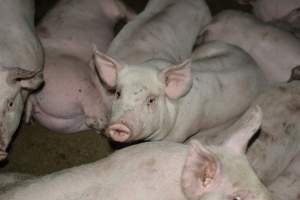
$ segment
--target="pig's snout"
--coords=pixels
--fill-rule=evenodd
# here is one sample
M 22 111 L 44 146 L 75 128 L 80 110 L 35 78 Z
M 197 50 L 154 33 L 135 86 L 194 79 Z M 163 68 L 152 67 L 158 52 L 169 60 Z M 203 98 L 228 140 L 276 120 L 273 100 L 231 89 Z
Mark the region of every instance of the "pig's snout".
M 132 133 L 131 129 L 129 128 L 125 125 L 121 123 L 116 123 L 112 124 L 108 127 L 106 132 L 108 136 L 112 138 L 114 141 L 121 142 L 126 142 L 124 141 L 128 140 Z

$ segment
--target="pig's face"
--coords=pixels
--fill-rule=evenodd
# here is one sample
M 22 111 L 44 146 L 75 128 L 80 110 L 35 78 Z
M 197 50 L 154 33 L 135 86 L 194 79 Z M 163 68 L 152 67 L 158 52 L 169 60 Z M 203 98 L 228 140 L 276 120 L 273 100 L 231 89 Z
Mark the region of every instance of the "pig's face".
M 269 192 L 259 180 L 248 162 L 244 153 L 248 142 L 257 130 L 259 128 L 262 118 L 262 114 L 259 108 L 258 107 L 246 113 L 238 123 L 238 129 L 234 130 L 233 136 L 221 146 L 205 146 L 195 141 L 192 141 L 182 173 L 182 187 L 183 191 L 189 200 L 270 200 L 271 198 Z
M 132 139 L 139 139 L 142 137 L 149 137 L 159 130 L 161 118 L 164 116 L 164 108 L 165 104 L 163 84 L 160 81 L 155 70 L 149 70 L 148 68 L 134 67 L 129 67 L 119 71 L 118 77 L 115 98 L 112 108 L 112 116 L 110 121 L 110 125 L 106 133 L 113 139 L 120 142 Z M 144 73 L 148 75 L 146 77 Z
M 24 95 L 28 92 L 24 91 L 21 91 L 22 89 L 27 90 L 35 89 L 41 84 L 43 80 L 40 74 L 35 73 L 37 72 L 32 72 L 17 68 L 7 69 L 3 68 L 0 72 L 1 87 L 0 90 L 0 160 L 5 159 L 7 154 L 6 149 L 10 141 L 12 136 L 18 127 L 22 115 L 24 104 Z
M 109 58 L 102 55 L 98 54 L 98 68 L 102 79 L 110 86 L 116 88 L 115 99 L 112 106 L 112 114 L 109 127 L 107 129 L 106 134 L 114 140 L 120 142 L 125 142 L 141 139 L 160 139 L 164 138 L 172 126 L 175 120 L 176 112 L 174 108 L 177 100 L 188 92 L 192 84 L 190 72 L 191 63 L 187 61 L 177 66 L 173 66 L 160 70 L 155 67 L 133 66 L 124 66 Z

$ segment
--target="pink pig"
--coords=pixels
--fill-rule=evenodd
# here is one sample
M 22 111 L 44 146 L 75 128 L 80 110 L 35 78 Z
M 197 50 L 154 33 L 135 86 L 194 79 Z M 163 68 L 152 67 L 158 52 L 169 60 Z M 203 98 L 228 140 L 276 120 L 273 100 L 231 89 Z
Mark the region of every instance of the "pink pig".
M 210 42 L 201 46 L 195 50 L 191 59 L 177 65 L 171 65 L 170 63 L 157 60 L 156 62 L 149 62 L 139 65 L 126 65 L 100 53 L 96 53 L 95 59 L 100 71 L 101 78 L 109 85 L 116 88 L 115 100 L 112 107 L 112 116 L 110 120 L 110 124 L 105 133 L 114 140 L 120 142 L 125 142 L 143 139 L 150 140 L 167 140 L 181 142 L 195 133 L 214 128 L 234 119 L 243 113 L 248 107 L 254 98 L 264 86 L 265 82 L 262 72 L 251 57 L 239 48 L 220 42 Z
M 0 161 L 6 158 L 7 154 L 6 150 L 12 138 L 20 123 L 25 103 L 30 92 L 38 88 L 42 85 L 43 81 L 42 71 L 44 59 L 43 50 L 41 45 L 35 33 L 34 20 L 34 0 L 8 0 L 0 2 L 0 86 Z
M 236 0 L 239 2 L 245 4 L 251 4 L 253 7 L 253 11 L 254 15 L 258 17 L 260 19 L 266 22 L 269 22 L 278 26 L 279 27 L 289 31 L 293 33 L 298 37 L 300 37 L 300 1 L 298 0 Z
M 195 141 L 189 145 L 167 142 L 150 142 L 131 146 L 118 151 L 107 157 L 96 162 L 65 170 L 41 177 L 27 180 L 0 190 L 0 200 L 7 200 L 126 200 L 242 200 L 271 200 L 270 194 L 264 186 L 259 180 L 250 166 L 244 154 L 248 141 L 258 129 L 260 125 L 262 117 L 260 109 L 256 107 L 248 111 L 238 122 L 242 124 L 224 144 L 216 146 L 203 145 Z
M 285 82 L 290 79 L 292 70 L 300 64 L 300 40 L 291 34 L 285 31 L 266 23 L 262 22 L 250 14 L 232 10 L 227 10 L 216 15 L 212 22 L 204 29 L 204 41 L 212 41 L 217 40 L 232 44 L 240 47 L 252 56 L 257 63 L 261 68 L 269 82 Z
M 89 63 L 93 53 L 92 44 L 96 45 L 104 52 L 107 48 L 114 36 L 113 29 L 114 26 L 120 18 L 130 14 L 120 2 L 109 0 L 87 0 L 83 1 L 79 0 L 61 0 L 55 8 L 48 13 L 39 25 L 37 29 L 45 50 L 46 60 L 44 72 L 45 84 L 43 88 L 31 97 L 27 107 L 28 120 L 31 114 L 39 123 L 52 130 L 69 133 L 90 129 L 91 128 L 99 131 L 105 127 L 109 115 L 111 104 L 111 94 L 104 89 L 98 77 L 96 67 Z

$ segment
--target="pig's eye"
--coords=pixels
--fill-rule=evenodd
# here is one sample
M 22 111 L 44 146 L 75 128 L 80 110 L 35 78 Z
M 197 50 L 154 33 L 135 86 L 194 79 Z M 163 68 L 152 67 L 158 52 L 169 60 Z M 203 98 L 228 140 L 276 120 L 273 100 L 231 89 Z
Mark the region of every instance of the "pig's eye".
M 152 95 L 150 96 L 148 96 L 146 102 L 147 100 L 147 105 L 149 106 L 155 103 L 157 99 L 157 97 Z
M 115 98 L 118 99 L 121 97 L 121 91 L 119 90 L 118 89 L 115 93 Z
M 8 101 L 7 99 L 7 107 L 8 111 L 11 111 L 12 110 L 14 106 L 14 102 L 13 99 L 9 99 Z

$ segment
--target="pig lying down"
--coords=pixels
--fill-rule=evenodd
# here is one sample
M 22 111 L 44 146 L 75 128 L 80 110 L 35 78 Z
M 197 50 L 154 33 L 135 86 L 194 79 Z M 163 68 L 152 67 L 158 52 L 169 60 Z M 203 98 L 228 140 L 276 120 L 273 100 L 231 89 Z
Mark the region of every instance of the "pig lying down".
M 35 34 L 34 25 L 34 0 L 8 0 L 0 2 L 0 82 L 1 86 L 0 93 L 0 161 L 7 157 L 6 149 L 10 142 L 12 136 L 18 127 L 23 110 L 24 104 L 29 93 L 33 90 L 38 88 L 42 84 L 43 80 L 41 72 L 43 64 L 43 55 L 42 48 Z
M 45 176 L 25 181 L 6 188 L 0 193 L 0 199 L 11 200 L 128 200 L 168 200 L 172 199 L 181 200 L 211 199 L 218 200 L 234 200 L 238 199 L 251 200 L 270 200 L 269 193 L 256 177 L 245 156 L 244 151 L 249 140 L 259 127 L 262 118 L 260 110 L 256 107 L 248 112 L 241 120 L 244 122 L 240 129 L 228 140 L 221 146 L 209 146 L 203 145 L 197 142 L 192 142 L 189 146 L 182 144 L 166 142 L 154 142 L 134 145 L 118 151 L 106 158 L 96 162 L 65 170 Z
M 120 7 L 119 1 L 105 0 L 87 0 L 83 1 L 77 0 L 62 0 L 47 14 L 38 27 L 37 30 L 45 49 L 46 60 L 44 72 L 45 82 L 43 89 L 33 95 L 28 102 L 27 121 L 31 116 L 44 126 L 51 130 L 69 133 L 92 129 L 99 131 L 107 124 L 107 120 L 110 111 L 112 94 L 106 91 L 100 82 L 94 65 L 88 65 L 93 53 L 92 44 L 97 45 L 101 51 L 106 51 L 114 35 L 113 28 L 119 19 L 126 16 L 126 12 L 125 7 Z
M 253 102 L 254 105 L 258 105 L 261 107 L 263 114 L 263 121 L 260 132 L 255 140 L 253 140 L 246 153 L 248 160 L 259 178 L 272 192 L 272 194 L 276 200 L 282 199 L 297 200 L 299 196 L 300 172 L 300 161 L 299 157 L 300 153 L 300 113 L 299 109 L 300 103 L 300 81 L 291 81 L 293 82 L 277 84 L 263 91 Z M 208 136 L 203 134 L 199 134 L 191 138 L 192 141 L 196 139 L 204 143 L 214 145 L 221 144 L 226 138 L 230 138 L 235 131 L 237 122 L 236 125 L 211 134 Z
M 201 29 L 211 21 L 211 15 L 209 9 L 204 0 L 150 0 L 147 4 L 145 10 L 136 17 L 125 26 L 112 42 L 108 50 L 107 54 L 119 59 L 128 64 L 140 64 L 153 59 L 163 59 L 173 63 L 179 63 L 190 57 L 195 41 Z
M 106 132 L 107 136 L 118 142 L 125 142 L 143 139 L 150 140 L 165 140 L 181 142 L 190 136 L 200 131 L 212 128 L 222 124 L 237 117 L 247 109 L 253 99 L 264 86 L 265 82 L 262 73 L 259 68 L 251 57 L 239 48 L 220 42 L 210 42 L 198 48 L 193 54 L 191 59 L 177 65 L 171 65 L 164 60 L 152 60 L 140 65 L 128 65 L 100 53 L 96 51 L 95 62 L 100 70 L 101 77 L 108 86 L 116 88 L 115 100 L 112 107 L 112 115 L 109 126 Z
M 253 7 L 253 12 L 255 16 L 264 21 L 269 22 L 278 26 L 293 33 L 298 37 L 300 36 L 300 1 L 298 0 L 245 0 L 238 0 L 239 2 L 244 3 L 250 3 Z
M 260 21 L 248 14 L 237 11 L 229 10 L 228 11 L 224 11 L 215 16 L 212 23 L 205 28 L 204 40 L 207 41 L 218 40 L 235 45 L 240 47 L 250 54 L 262 69 L 267 79 L 271 82 L 287 82 L 291 76 L 291 70 L 300 64 L 300 41 L 290 33 L 279 29 L 273 26 Z

